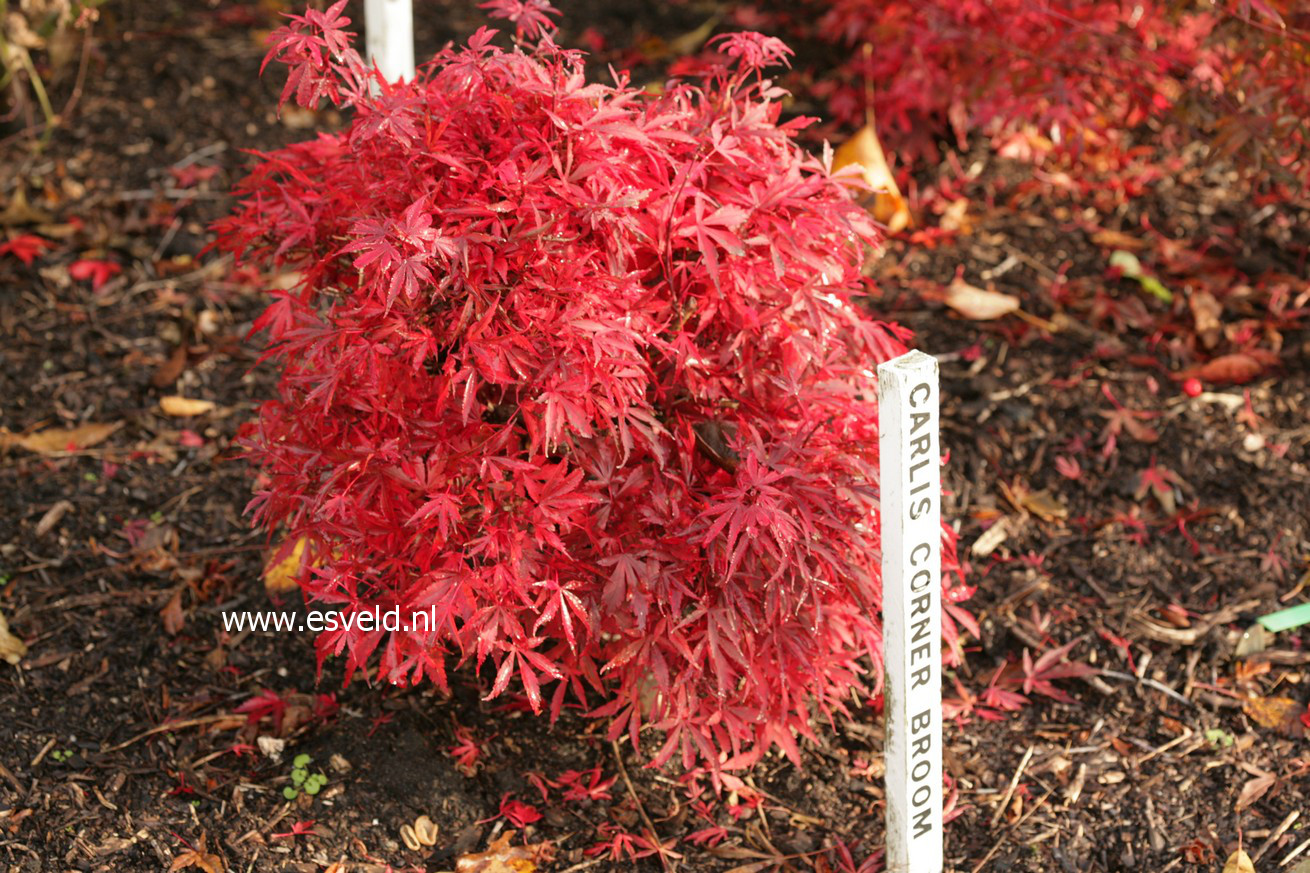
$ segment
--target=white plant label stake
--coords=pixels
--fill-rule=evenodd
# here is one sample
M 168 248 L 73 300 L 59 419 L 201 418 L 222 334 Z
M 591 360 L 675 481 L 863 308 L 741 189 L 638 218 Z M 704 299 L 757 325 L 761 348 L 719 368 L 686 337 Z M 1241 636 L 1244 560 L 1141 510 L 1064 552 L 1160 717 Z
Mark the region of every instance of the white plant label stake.
M 888 873 L 939 873 L 943 870 L 941 718 L 941 509 L 938 364 L 935 358 L 916 350 L 879 365 L 879 424 L 886 727 L 886 860 Z
M 365 36 L 367 52 L 370 60 L 375 62 L 383 77 L 389 82 L 400 80 L 412 81 L 415 76 L 412 0 L 365 0 Z

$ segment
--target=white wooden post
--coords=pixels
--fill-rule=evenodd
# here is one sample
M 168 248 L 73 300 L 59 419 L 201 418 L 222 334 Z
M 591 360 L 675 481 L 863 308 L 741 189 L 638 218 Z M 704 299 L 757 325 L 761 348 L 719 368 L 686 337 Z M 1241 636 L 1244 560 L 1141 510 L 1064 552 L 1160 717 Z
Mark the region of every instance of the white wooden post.
M 916 350 L 879 365 L 879 425 L 884 639 L 886 740 L 886 862 L 888 873 L 939 873 L 943 870 L 941 675 L 941 509 L 938 365 L 936 359 Z
M 365 0 L 365 27 L 366 47 L 370 60 L 374 61 L 385 79 L 390 82 L 402 79 L 409 81 L 415 77 L 412 0 Z

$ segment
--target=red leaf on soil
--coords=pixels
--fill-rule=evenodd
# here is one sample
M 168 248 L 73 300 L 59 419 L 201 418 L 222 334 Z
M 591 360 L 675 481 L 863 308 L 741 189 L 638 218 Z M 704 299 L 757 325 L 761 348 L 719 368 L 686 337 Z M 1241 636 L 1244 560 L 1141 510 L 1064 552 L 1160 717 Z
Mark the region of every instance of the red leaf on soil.
M 4 243 L 0 243 L 0 255 L 9 254 L 17 258 L 29 267 L 44 249 L 54 248 L 54 244 L 38 236 L 25 234 L 13 238 Z
M 68 268 L 70 277 L 80 281 L 91 280 L 93 293 L 98 292 L 108 280 L 122 271 L 122 267 L 118 264 L 107 260 L 84 259 L 73 262 Z
M 265 717 L 271 718 L 275 733 L 280 733 L 283 720 L 289 703 L 271 690 L 265 689 L 259 695 L 254 697 L 237 707 L 236 712 L 247 715 L 247 725 L 256 725 Z
M 500 814 L 515 827 L 521 829 L 525 826 L 541 819 L 542 815 L 535 807 L 513 799 L 511 794 L 505 794 L 500 804 Z

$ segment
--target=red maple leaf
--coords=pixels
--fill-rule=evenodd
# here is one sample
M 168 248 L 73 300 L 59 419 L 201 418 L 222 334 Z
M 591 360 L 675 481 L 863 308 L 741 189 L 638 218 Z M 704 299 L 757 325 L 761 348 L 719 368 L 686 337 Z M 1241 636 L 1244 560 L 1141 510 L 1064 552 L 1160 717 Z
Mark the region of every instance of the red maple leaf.
M 316 820 L 301 820 L 293 823 L 289 832 L 271 834 L 274 839 L 293 839 L 299 836 L 310 836 L 315 834 L 313 828 Z
M 263 689 L 260 694 L 248 700 L 236 708 L 236 712 L 245 714 L 247 718 L 247 724 L 252 726 L 256 725 L 265 718 L 270 718 L 275 733 L 280 733 L 282 725 L 289 703 L 270 689 Z
M 99 292 L 108 280 L 122 271 L 122 266 L 112 261 L 93 259 L 84 259 L 73 262 L 68 268 L 70 277 L 80 281 L 91 280 L 93 293 Z
M 26 266 L 30 266 L 43 250 L 53 248 L 55 244 L 41 237 L 29 234 L 24 234 L 12 238 L 4 243 L 0 243 L 0 255 L 10 254 L 22 261 Z
M 513 799 L 512 795 L 507 793 L 502 799 L 500 804 L 499 815 L 511 823 L 514 827 L 521 829 L 525 826 L 541 819 L 542 815 L 535 807 Z

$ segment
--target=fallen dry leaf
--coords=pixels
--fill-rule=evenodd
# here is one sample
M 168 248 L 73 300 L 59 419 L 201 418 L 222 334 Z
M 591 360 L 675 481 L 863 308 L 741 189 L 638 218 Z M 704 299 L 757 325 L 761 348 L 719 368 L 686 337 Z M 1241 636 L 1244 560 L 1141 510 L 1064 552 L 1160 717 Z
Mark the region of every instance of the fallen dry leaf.
M 181 595 L 183 590 L 179 587 L 174 592 L 166 604 L 160 611 L 161 618 L 166 632 L 171 636 L 180 632 L 185 625 L 185 617 L 182 607 Z
M 225 869 L 224 864 L 221 858 L 207 851 L 205 838 L 202 836 L 197 842 L 197 846 L 179 854 L 174 858 L 169 868 L 169 873 L 175 873 L 180 870 L 194 868 L 201 870 L 205 873 L 224 873 Z
M 512 830 L 508 830 L 490 844 L 486 851 L 462 856 L 456 860 L 456 873 L 535 873 L 537 859 L 544 856 L 548 850 L 548 844 L 540 844 L 521 846 L 511 846 L 510 842 L 516 832 Z
M 1266 729 L 1274 730 L 1293 739 L 1305 736 L 1305 725 L 1300 721 L 1300 716 L 1305 710 L 1305 706 L 1290 698 L 1284 697 L 1254 697 L 1243 701 L 1243 710 L 1250 719 Z
M 1240 384 L 1251 381 L 1265 370 L 1267 364 L 1251 354 L 1245 353 L 1233 353 L 1214 358 L 1204 364 L 1186 369 L 1176 374 L 1172 377 L 1179 380 L 1195 377 L 1205 382 L 1217 384 L 1230 383 Z
M 958 277 L 948 286 L 943 303 L 970 320 L 981 321 L 993 320 L 1014 312 L 1019 309 L 1019 299 L 1006 293 L 982 289 L 972 285 Z
M 1026 494 L 1020 498 L 1020 505 L 1026 510 L 1046 521 L 1062 520 L 1068 518 L 1068 508 L 1046 489 L 1043 490 Z
M 47 223 L 52 220 L 51 216 L 43 211 L 30 205 L 24 187 L 20 184 L 10 199 L 4 210 L 0 214 L 0 225 L 8 226 Z
M 266 592 L 271 596 L 284 594 L 298 589 L 297 579 L 302 567 L 307 540 L 303 537 L 293 541 L 285 540 L 272 552 L 265 566 L 263 577 Z
M 180 376 L 185 369 L 188 361 L 188 347 L 184 344 L 180 344 L 174 350 L 170 356 L 157 368 L 152 377 L 151 384 L 158 388 L 164 388 L 173 384 Z
M 39 454 L 50 455 L 89 448 L 102 442 L 122 426 L 121 422 L 113 423 L 87 423 L 71 429 L 52 428 L 23 435 L 14 433 L 0 427 L 0 448 L 18 446 Z
M 215 409 L 215 402 L 207 400 L 190 398 L 173 395 L 161 397 L 159 404 L 164 414 L 174 417 L 191 417 L 207 413 Z
M 1240 849 L 1230 855 L 1221 873 L 1255 873 L 1254 865 L 1248 854 L 1244 851 Z
M 1276 777 L 1271 773 L 1264 773 L 1247 781 L 1243 786 L 1234 807 L 1235 811 L 1240 812 L 1259 800 L 1276 784 Z
M 7 621 L 2 613 L 0 613 L 0 657 L 12 665 L 17 665 L 27 653 L 27 647 L 24 642 L 10 633 Z
M 873 126 L 866 124 L 834 152 L 832 168 L 834 172 L 848 166 L 858 166 L 866 183 L 876 193 L 871 211 L 876 220 L 886 225 L 891 232 L 895 233 L 910 226 L 912 222 L 908 204 L 899 190 Z

